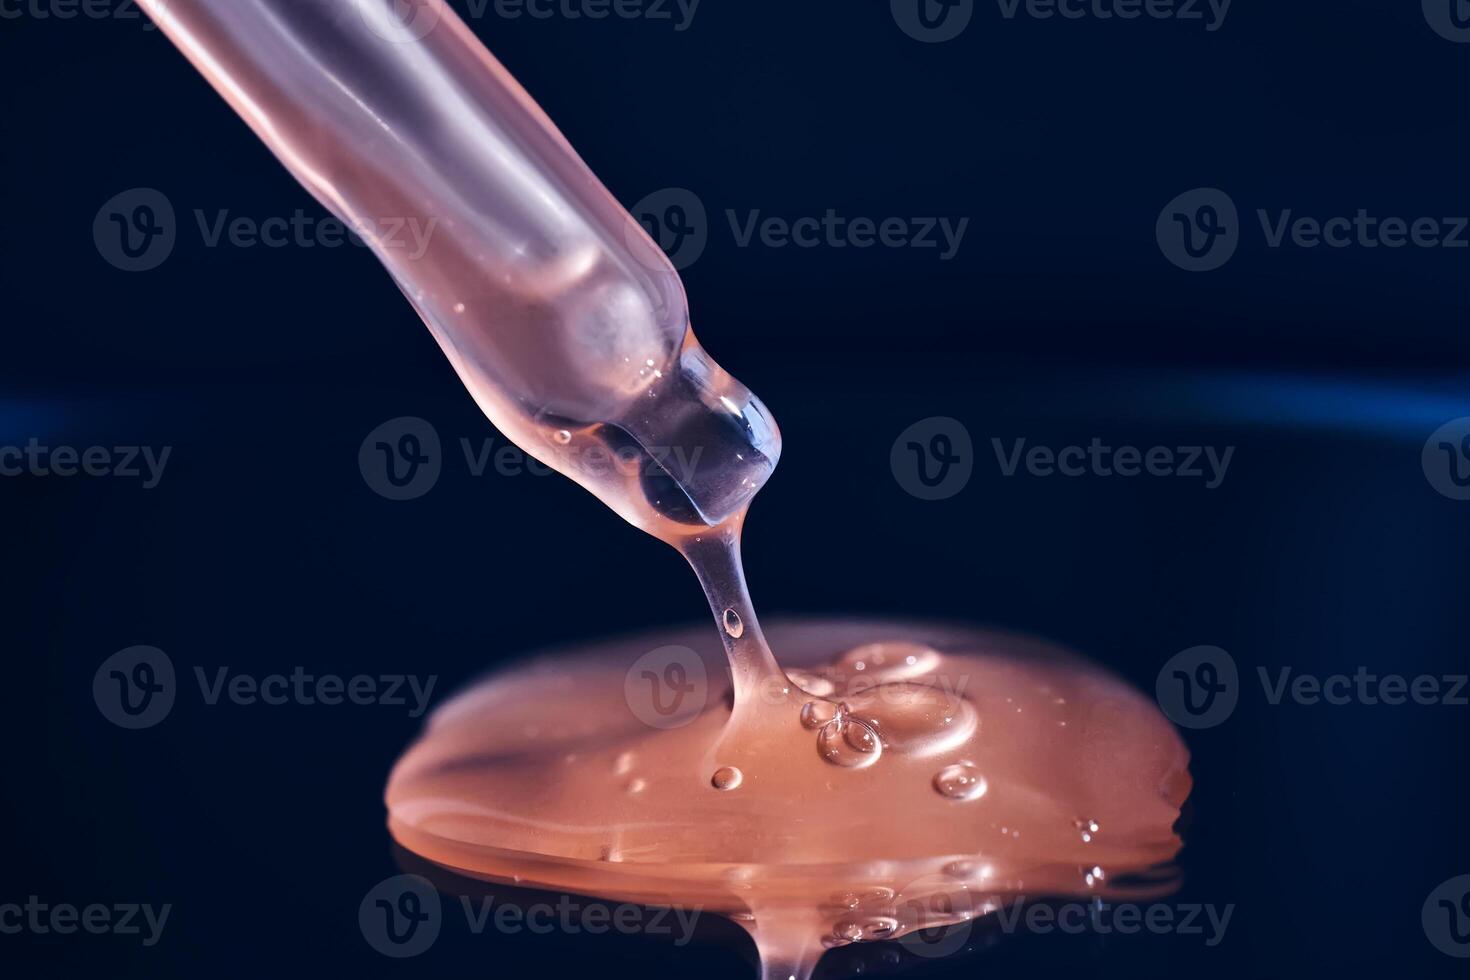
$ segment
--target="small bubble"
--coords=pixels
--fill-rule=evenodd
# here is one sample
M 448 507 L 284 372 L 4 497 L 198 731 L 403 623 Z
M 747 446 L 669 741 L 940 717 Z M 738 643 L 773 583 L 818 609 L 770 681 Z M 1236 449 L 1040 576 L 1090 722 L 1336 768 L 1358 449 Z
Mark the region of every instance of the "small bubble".
M 814 700 L 804 704 L 801 710 L 801 721 L 804 727 L 810 730 L 816 730 L 831 722 L 839 710 L 839 705 L 829 701 Z
M 874 916 L 863 921 L 862 926 L 865 939 L 875 940 L 884 938 L 896 931 L 899 923 L 894 918 L 885 916 Z
M 453 308 L 455 313 L 460 314 L 464 313 L 466 309 L 464 302 L 460 302 L 455 304 Z
M 840 708 L 832 720 L 822 727 L 818 735 L 818 749 L 823 758 L 832 763 L 843 767 L 860 768 L 874 764 L 881 755 L 882 743 L 871 727 L 861 720 L 848 718 Z
M 738 788 L 743 780 L 743 773 L 736 767 L 726 766 L 718 769 L 713 775 L 711 783 L 717 790 L 728 791 Z
M 877 940 L 885 938 L 897 930 L 898 924 L 896 919 L 886 916 L 871 916 L 856 920 L 845 920 L 838 923 L 833 932 L 834 938 L 846 942 L 853 942 L 865 940 Z
M 738 639 L 743 635 L 744 630 L 744 626 L 740 616 L 733 607 L 725 610 L 723 617 L 723 624 L 726 632 L 730 637 Z
M 1090 869 L 1084 869 L 1084 880 L 1089 887 L 1092 887 L 1105 879 L 1105 874 L 1102 868 L 1098 866 L 1095 866 Z
M 557 431 L 553 437 L 555 442 L 561 445 L 566 445 L 570 443 L 571 439 L 571 433 L 567 430 L 563 429 Z
M 870 753 L 878 750 L 878 738 L 876 733 L 866 724 L 854 721 L 844 726 L 844 740 L 852 748 L 863 753 Z
M 986 780 L 972 764 L 962 762 L 945 767 L 934 776 L 933 783 L 935 789 L 942 795 L 955 800 L 971 800 L 978 799 L 986 793 L 988 785 Z
M 1092 842 L 1093 836 L 1100 830 L 1099 825 L 1095 820 L 1080 818 L 1073 821 L 1073 825 L 1078 831 L 1083 842 Z
M 625 787 L 627 793 L 631 795 L 635 795 L 642 792 L 646 785 L 645 779 L 637 778 L 633 778 Z

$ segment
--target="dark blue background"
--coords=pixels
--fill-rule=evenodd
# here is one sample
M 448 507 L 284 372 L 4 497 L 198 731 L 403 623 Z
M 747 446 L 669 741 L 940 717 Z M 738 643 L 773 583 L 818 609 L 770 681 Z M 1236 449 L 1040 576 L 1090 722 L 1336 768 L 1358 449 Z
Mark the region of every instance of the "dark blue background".
M 1083 648 L 1149 690 L 1164 660 L 1197 643 L 1226 647 L 1252 681 L 1229 723 L 1189 735 L 1196 779 L 1181 900 L 1238 906 L 1225 942 L 1211 950 L 1187 936 L 1030 937 L 932 964 L 845 950 L 872 972 L 1264 977 L 1346 971 L 1446 977 L 1460 966 L 1427 943 L 1418 916 L 1431 888 L 1470 869 L 1463 793 L 1467 707 L 1268 707 L 1253 683 L 1256 666 L 1318 672 L 1463 673 L 1470 505 L 1437 495 L 1419 468 L 1423 442 L 1442 422 L 1470 414 L 1469 249 L 1267 249 L 1254 210 L 1445 217 L 1470 213 L 1462 100 L 1470 49 L 1435 35 L 1415 3 L 1236 1 L 1219 32 L 1179 21 L 1007 21 L 985 2 L 959 39 L 928 46 L 899 31 L 885 3 L 704 1 L 687 32 L 653 21 L 482 18 L 472 25 L 626 205 L 668 185 L 693 188 L 712 214 L 710 247 L 684 275 L 699 335 L 716 357 L 764 398 L 784 427 L 786 455 L 747 528 L 747 571 L 764 614 L 850 611 L 966 619 L 1031 630 Z M 492 435 L 421 323 L 365 250 L 204 248 L 192 226 L 193 208 L 262 218 L 318 208 L 161 36 L 134 20 L 47 20 L 0 19 L 0 237 L 0 444 L 173 446 L 160 487 L 113 479 L 2 478 L 5 746 L 0 900 L 174 902 L 162 944 L 149 950 L 117 937 L 0 937 L 0 961 L 45 977 L 102 969 L 126 976 L 505 973 L 747 976 L 749 948 L 731 927 L 685 949 L 631 937 L 446 936 L 424 957 L 390 962 L 366 948 L 355 919 L 363 892 L 399 866 L 382 825 L 381 785 L 418 723 L 389 708 L 209 707 L 187 697 L 157 729 L 125 733 L 100 717 L 89 692 L 99 662 L 133 643 L 161 646 L 182 669 L 438 674 L 441 693 L 526 649 L 705 615 L 683 562 L 560 478 L 468 476 L 457 443 Z M 1001 478 L 989 440 L 1084 445 L 1094 435 L 1114 444 L 1236 446 L 1230 477 L 1214 492 L 1193 481 Z M 954 261 L 924 250 L 736 247 L 724 209 L 784 216 L 970 217 Z M 164 190 L 182 216 L 179 247 L 159 270 L 129 276 L 100 259 L 90 227 L 104 200 L 138 185 Z M 370 492 L 355 461 L 364 434 L 401 414 L 429 418 L 448 446 L 444 476 L 427 497 L 395 504 Z M 904 494 L 889 471 L 889 446 L 906 425 L 933 414 L 959 418 L 976 441 L 976 477 L 958 497 L 928 504 Z M 1228 191 L 1246 221 L 1239 253 L 1220 271 L 1190 275 L 1164 260 L 1153 227 L 1166 201 L 1201 185 Z

